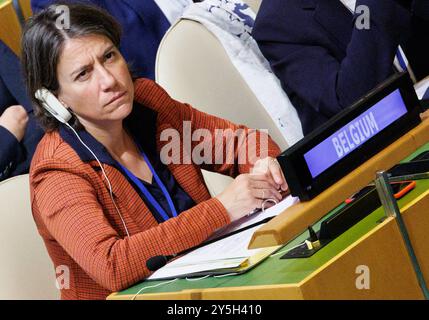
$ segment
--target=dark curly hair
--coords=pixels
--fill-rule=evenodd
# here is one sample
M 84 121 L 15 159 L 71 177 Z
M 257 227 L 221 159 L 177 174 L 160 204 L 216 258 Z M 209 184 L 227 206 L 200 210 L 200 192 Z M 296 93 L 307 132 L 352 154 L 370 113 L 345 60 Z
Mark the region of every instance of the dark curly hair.
M 35 115 L 40 122 L 43 128 L 47 131 L 52 131 L 58 128 L 59 122 L 44 109 L 34 95 L 39 88 L 44 87 L 57 94 L 59 87 L 57 76 L 57 66 L 66 40 L 95 34 L 105 36 L 110 39 L 115 46 L 119 49 L 121 33 L 121 28 L 118 22 L 108 13 L 100 8 L 90 5 L 82 3 L 59 2 L 50 6 L 31 17 L 25 26 L 22 39 L 22 66 L 27 89 L 33 103 Z M 78 120 L 74 115 L 71 121 L 71 125 L 76 128 L 81 127 Z M 63 18 L 68 10 L 69 16 L 69 24 L 64 24 Z

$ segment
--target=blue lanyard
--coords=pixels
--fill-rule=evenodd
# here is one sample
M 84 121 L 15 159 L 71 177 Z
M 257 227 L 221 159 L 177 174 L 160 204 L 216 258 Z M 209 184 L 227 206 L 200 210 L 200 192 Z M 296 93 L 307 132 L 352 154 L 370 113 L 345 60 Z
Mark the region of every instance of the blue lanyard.
M 148 200 L 162 217 L 165 221 L 170 218 L 168 215 L 158 202 L 152 195 L 147 188 L 135 175 L 122 165 L 118 162 L 121 167 L 129 177 L 139 188 Z M 146 155 L 142 150 L 141 153 L 159 187 L 161 188 L 162 192 L 168 203 L 170 209 L 173 215 L 173 217 L 177 217 L 177 212 L 172 199 L 167 189 L 164 184 L 159 177 Z

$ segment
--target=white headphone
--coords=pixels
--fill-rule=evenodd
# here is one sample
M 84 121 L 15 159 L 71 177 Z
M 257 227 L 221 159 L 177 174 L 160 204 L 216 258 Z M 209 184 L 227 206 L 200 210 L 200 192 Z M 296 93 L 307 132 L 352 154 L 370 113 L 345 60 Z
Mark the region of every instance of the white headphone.
M 72 130 L 79 140 L 94 157 L 97 161 L 108 184 L 109 188 L 109 193 L 112 201 L 126 231 L 128 237 L 130 237 L 129 231 L 113 197 L 113 193 L 112 188 L 110 181 L 107 176 L 101 163 L 98 158 L 95 154 L 82 140 L 78 134 L 72 126 L 68 122 L 72 117 L 72 115 L 62 103 L 47 89 L 42 87 L 35 92 L 35 97 L 42 105 L 45 110 L 46 110 L 59 121 L 67 126 Z
M 41 88 L 36 91 L 35 96 L 46 110 L 59 121 L 63 123 L 67 124 L 70 119 L 71 119 L 72 115 L 63 105 L 49 90 L 45 88 Z

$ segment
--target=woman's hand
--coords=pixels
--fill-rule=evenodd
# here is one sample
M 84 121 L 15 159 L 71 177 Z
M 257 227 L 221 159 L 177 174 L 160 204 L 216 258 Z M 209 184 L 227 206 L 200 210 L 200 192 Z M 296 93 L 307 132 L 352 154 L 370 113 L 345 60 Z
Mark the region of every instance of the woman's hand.
M 425 120 L 429 119 L 429 110 L 426 110 L 426 111 L 420 114 L 421 120 Z
M 281 190 L 285 193 L 288 189 L 287 183 L 277 159 L 271 157 L 267 157 L 263 159 L 259 159 L 255 164 L 252 170 L 252 173 L 259 174 L 265 174 L 268 180 L 273 181 L 278 186 L 277 190 Z
M 239 175 L 223 192 L 216 197 L 224 206 L 230 216 L 232 222 L 250 213 L 257 208 L 261 208 L 266 199 L 272 199 L 278 202 L 283 198 L 281 191 L 286 191 L 288 187 L 285 180 L 278 163 L 272 158 L 266 158 L 256 162 L 254 167 L 252 173 Z M 265 201 L 264 208 L 270 207 L 275 204 L 271 201 Z
M 23 139 L 26 129 L 28 121 L 28 116 L 25 108 L 20 105 L 14 105 L 7 108 L 0 117 L 0 125 L 5 128 L 14 135 L 19 142 Z

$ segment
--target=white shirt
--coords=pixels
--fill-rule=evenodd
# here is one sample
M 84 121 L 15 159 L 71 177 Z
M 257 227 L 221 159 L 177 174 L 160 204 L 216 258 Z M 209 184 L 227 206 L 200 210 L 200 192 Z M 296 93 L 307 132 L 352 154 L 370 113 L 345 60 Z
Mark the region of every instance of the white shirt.
M 340 0 L 350 11 L 355 12 L 356 2 L 358 0 Z
M 154 0 L 154 1 L 158 6 L 166 17 L 170 24 L 174 24 L 182 15 L 185 10 L 189 5 L 193 3 L 193 1 L 191 0 Z M 147 0 L 140 0 L 143 1 L 149 1 Z
M 286 93 L 282 88 L 279 80 L 272 71 L 268 62 L 261 52 L 255 40 L 251 35 L 255 14 L 251 8 L 240 6 L 243 0 L 205 0 L 205 1 L 191 5 L 184 14 L 184 18 L 199 22 L 218 39 L 233 65 L 278 128 L 288 145 L 291 146 L 303 137 L 302 128 L 297 112 Z

